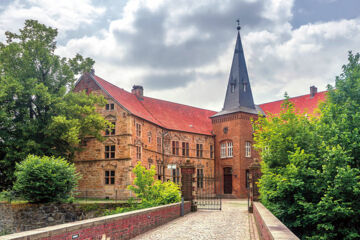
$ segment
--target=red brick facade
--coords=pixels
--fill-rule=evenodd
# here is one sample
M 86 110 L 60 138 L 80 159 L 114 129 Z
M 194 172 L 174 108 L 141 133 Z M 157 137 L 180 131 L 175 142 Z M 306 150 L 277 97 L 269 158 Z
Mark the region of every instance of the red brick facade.
M 247 197 L 247 191 L 246 187 L 247 181 L 247 176 L 246 172 L 249 171 L 249 167 L 254 158 L 258 158 L 258 154 L 253 148 L 253 140 L 251 119 L 257 119 L 257 115 L 253 114 L 239 112 L 231 114 L 219 116 L 212 119 L 214 133 L 216 136 L 216 145 L 215 150 L 216 163 L 217 185 L 216 189 L 218 194 L 227 194 L 235 196 L 238 198 L 243 198 Z M 226 152 L 225 156 L 221 156 L 221 144 L 226 143 Z M 233 152 L 232 156 L 228 154 L 228 142 L 232 143 Z M 250 144 L 250 154 L 246 155 L 246 143 Z

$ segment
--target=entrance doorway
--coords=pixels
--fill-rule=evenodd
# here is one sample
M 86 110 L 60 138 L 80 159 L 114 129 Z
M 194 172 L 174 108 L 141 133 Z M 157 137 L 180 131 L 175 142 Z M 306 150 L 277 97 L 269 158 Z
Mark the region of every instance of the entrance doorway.
M 230 167 L 225 167 L 224 170 L 224 194 L 232 194 L 232 168 Z

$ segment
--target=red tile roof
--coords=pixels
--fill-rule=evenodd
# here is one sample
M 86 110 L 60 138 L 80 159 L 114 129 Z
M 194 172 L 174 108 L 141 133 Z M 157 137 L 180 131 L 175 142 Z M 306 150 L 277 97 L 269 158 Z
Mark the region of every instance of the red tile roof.
M 300 96 L 296 97 L 290 98 L 290 102 L 294 103 L 296 109 L 301 113 L 314 114 L 314 110 L 318 107 L 319 103 L 325 101 L 327 91 L 322 91 L 324 92 L 320 92 L 316 93 L 314 97 L 311 97 L 310 94 Z M 273 114 L 279 114 L 281 110 L 281 106 L 284 100 L 280 100 L 278 101 L 270 102 L 268 103 L 260 104 L 260 106 L 266 114 L 272 113 Z
M 141 118 L 156 124 L 167 129 L 209 135 L 211 135 L 212 127 L 211 121 L 209 117 L 215 114 L 216 112 L 171 102 L 152 98 L 144 96 L 142 100 L 139 100 L 135 95 L 124 90 L 112 84 L 97 76 L 94 76 L 94 78 L 102 88 L 108 92 L 116 101 L 133 114 Z

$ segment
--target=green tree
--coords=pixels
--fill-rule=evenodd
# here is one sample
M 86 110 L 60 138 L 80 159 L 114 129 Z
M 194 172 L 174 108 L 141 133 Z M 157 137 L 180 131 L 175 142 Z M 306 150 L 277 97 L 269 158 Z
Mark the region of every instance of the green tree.
M 329 86 L 328 100 L 320 107 L 320 117 L 314 118 L 308 118 L 296 112 L 290 102 L 285 101 L 282 112 L 278 115 L 260 119 L 255 125 L 256 130 L 255 135 L 256 147 L 260 151 L 262 159 L 262 171 L 263 175 L 259 182 L 261 199 L 264 205 L 268 208 L 296 234 L 303 239 L 360 239 L 360 202 L 360 171 L 359 166 L 360 140 L 360 71 L 359 54 L 353 55 L 350 51 L 349 56 L 349 63 L 343 66 L 343 73 L 336 80 L 335 88 Z
M 16 180 L 14 184 L 14 191 L 22 198 L 31 202 L 51 202 L 67 200 L 77 185 L 79 176 L 76 172 L 75 166 L 59 156 L 59 158 L 43 156 L 45 157 L 40 157 L 33 155 L 29 155 L 26 159 L 19 164 L 16 165 L 16 170 L 15 172 Z
M 17 33 L 6 32 L 6 43 L 0 43 L 0 190 L 10 188 L 14 180 L 14 174 L 15 163 L 25 159 L 28 154 L 61 156 L 69 159 L 73 158 L 74 151 L 78 150 L 80 138 L 91 134 L 101 140 L 100 131 L 106 127 L 107 123 L 96 111 L 95 105 L 104 105 L 105 101 L 103 97 L 83 93 L 77 94 L 71 91 L 74 85 L 76 75 L 89 70 L 95 62 L 91 59 L 77 55 L 72 59 L 62 58 L 55 54 L 57 29 L 45 26 L 34 20 L 26 20 L 24 28 Z
M 138 162 L 136 166 L 134 167 L 133 172 L 135 174 L 134 185 L 130 185 L 128 188 L 135 193 L 137 197 L 141 199 L 143 204 L 146 206 L 154 206 L 178 202 L 181 200 L 180 190 L 178 185 L 172 182 L 167 182 L 163 183 L 159 180 L 154 179 L 156 173 L 154 165 L 149 169 L 147 169 L 141 165 L 141 162 Z

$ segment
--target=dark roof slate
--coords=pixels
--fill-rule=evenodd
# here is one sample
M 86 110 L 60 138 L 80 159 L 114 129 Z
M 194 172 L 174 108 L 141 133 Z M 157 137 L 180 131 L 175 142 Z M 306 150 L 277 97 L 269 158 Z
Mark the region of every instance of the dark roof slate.
M 218 113 L 213 116 L 214 117 L 235 112 L 244 112 L 258 114 L 259 110 L 262 113 L 261 109 L 257 108 L 254 103 L 249 79 L 246 65 L 245 58 L 240 35 L 240 32 L 238 31 L 232 64 L 228 83 L 226 93 L 224 105 L 222 111 Z

